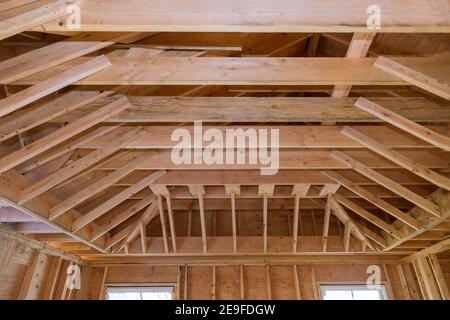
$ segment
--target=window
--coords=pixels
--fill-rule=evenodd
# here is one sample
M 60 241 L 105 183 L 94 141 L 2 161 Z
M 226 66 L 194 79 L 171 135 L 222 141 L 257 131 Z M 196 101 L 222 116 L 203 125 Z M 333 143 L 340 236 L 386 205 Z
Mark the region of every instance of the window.
M 385 287 L 382 285 L 378 286 L 378 288 L 369 288 L 365 285 L 320 285 L 322 300 L 386 300 L 388 299 Z
M 173 300 L 173 287 L 155 287 L 107 287 L 107 299 L 110 300 Z

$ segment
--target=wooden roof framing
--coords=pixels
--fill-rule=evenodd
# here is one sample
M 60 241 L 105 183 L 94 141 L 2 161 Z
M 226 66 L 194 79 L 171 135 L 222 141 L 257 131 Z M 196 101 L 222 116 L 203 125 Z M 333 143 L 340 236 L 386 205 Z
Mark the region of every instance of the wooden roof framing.
M 61 0 L 1 1 L 0 6 L 0 84 L 4 92 L 0 100 L 0 198 L 6 205 L 0 207 L 0 222 L 12 223 L 16 231 L 77 255 L 92 263 L 180 261 L 208 263 L 209 259 L 262 262 L 305 261 L 318 257 L 324 261 L 336 255 L 387 261 L 393 257 L 403 258 L 445 242 L 449 234 L 450 46 L 442 47 L 439 35 L 450 41 L 450 18 L 430 1 L 410 0 L 407 7 L 397 0 L 377 1 L 383 12 L 383 26 L 376 30 L 366 28 L 368 1 L 345 0 L 334 10 L 305 1 L 260 1 L 248 0 L 215 2 L 195 0 L 195 15 L 186 7 L 187 1 L 169 0 L 165 2 L 108 0 L 108 5 L 100 5 L 98 0 L 81 1 L 83 19 L 79 30 L 73 31 L 63 17 L 69 4 Z M 193 121 L 204 121 L 203 130 L 213 129 L 224 136 L 228 129 L 279 130 L 279 171 L 273 175 L 260 175 L 261 164 L 202 163 L 178 164 L 171 161 L 174 129 L 194 134 Z M 23 32 L 33 32 L 37 37 L 26 37 Z M 420 45 L 425 33 L 429 42 Z

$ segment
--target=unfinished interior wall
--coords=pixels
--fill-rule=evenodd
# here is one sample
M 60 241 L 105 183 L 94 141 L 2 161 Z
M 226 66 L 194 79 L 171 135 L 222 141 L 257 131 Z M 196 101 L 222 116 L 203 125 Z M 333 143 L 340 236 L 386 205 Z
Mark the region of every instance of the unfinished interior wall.
M 65 256 L 59 256 L 44 247 L 37 247 L 35 242 L 0 233 L 0 299 L 39 299 L 68 300 L 83 299 L 96 300 L 105 299 L 107 286 L 174 286 L 174 299 L 215 299 L 219 300 L 230 299 L 246 300 L 257 299 L 296 299 L 307 300 L 320 299 L 320 285 L 337 284 L 365 284 L 368 277 L 367 269 L 371 264 L 362 261 L 358 263 L 334 264 L 314 263 L 290 265 L 189 265 L 153 266 L 149 265 L 135 266 L 124 265 L 116 266 L 91 266 L 71 260 Z M 450 283 L 450 261 L 448 252 L 436 255 L 427 255 L 408 262 L 401 262 L 394 264 L 375 264 L 381 269 L 381 283 L 385 285 L 390 299 L 448 299 L 448 287 Z M 70 264 L 80 265 L 81 275 L 81 289 L 71 290 L 66 287 L 67 269 Z
M 366 284 L 368 275 L 366 271 L 369 264 L 336 264 L 273 265 L 267 266 L 256 265 L 198 266 L 125 266 L 94 267 L 91 273 L 91 280 L 88 292 L 89 299 L 104 299 L 107 286 L 127 285 L 131 286 L 160 285 L 174 286 L 175 297 L 183 300 L 214 299 L 220 300 L 229 299 L 246 300 L 275 299 L 309 300 L 320 299 L 320 285 L 331 284 Z M 395 265 L 378 265 L 382 271 L 381 279 L 391 299 L 406 299 L 398 273 Z
M 68 290 L 65 285 L 67 275 L 66 270 L 71 263 L 78 263 L 67 259 L 69 257 L 56 256 L 49 250 L 44 247 L 37 246 L 33 243 L 4 233 L 0 233 L 0 300 L 42 300 L 81 299 L 85 298 L 85 290 Z M 89 277 L 89 271 L 90 267 L 86 265 L 80 265 L 82 278 L 81 281 L 85 286 Z

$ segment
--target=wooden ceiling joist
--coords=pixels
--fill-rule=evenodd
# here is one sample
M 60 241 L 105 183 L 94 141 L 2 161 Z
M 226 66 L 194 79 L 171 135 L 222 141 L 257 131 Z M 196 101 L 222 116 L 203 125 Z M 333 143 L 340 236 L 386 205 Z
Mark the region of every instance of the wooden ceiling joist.
M 132 105 L 129 110 L 109 119 L 108 122 L 123 122 L 127 123 L 140 122 L 154 123 L 169 122 L 189 122 L 198 121 L 219 123 L 266 122 L 272 123 L 287 122 L 341 122 L 345 123 L 364 122 L 384 122 L 382 120 L 354 107 L 357 98 L 333 98 L 313 97 L 309 98 L 277 97 L 269 97 L 263 98 L 251 97 L 144 97 L 130 96 L 129 99 Z M 450 122 L 450 104 L 438 104 L 424 98 L 372 98 L 371 101 L 383 105 L 392 111 L 413 121 L 420 122 Z M 84 108 L 62 116 L 56 120 L 60 122 L 70 122 L 98 107 L 94 106 L 90 108 Z M 112 99 L 99 100 L 99 104 L 105 104 Z M 219 107 L 221 112 L 217 113 Z
M 73 122 L 62 128 L 57 130 L 38 140 L 12 153 L 7 155 L 0 159 L 0 173 L 4 172 L 22 163 L 31 158 L 40 154 L 66 140 L 88 129 L 114 114 L 118 113 L 129 107 L 128 98 L 124 97 L 99 109 L 78 120 Z
M 256 163 L 226 163 L 226 159 L 224 156 L 222 163 L 193 163 L 193 161 L 179 164 L 173 163 L 171 159 L 172 154 L 171 150 L 152 150 L 146 152 L 152 157 L 152 161 L 145 162 L 138 168 L 141 170 L 156 170 L 160 169 L 177 170 L 185 170 L 189 169 L 202 170 L 214 170 L 218 169 L 225 170 L 251 170 L 269 167 L 269 165 Z M 339 161 L 329 157 L 329 150 L 305 150 L 283 149 L 279 151 L 279 165 L 278 169 L 299 169 L 303 170 L 308 169 L 346 169 L 349 167 Z M 431 169 L 447 170 L 448 166 L 445 152 L 437 150 L 430 152 L 423 150 L 404 150 L 395 152 Z M 378 156 L 365 149 L 345 151 L 348 155 L 356 159 L 364 159 L 365 164 L 369 167 L 375 169 L 398 169 L 399 165 Z M 143 151 L 131 151 L 100 166 L 98 170 L 114 170 L 126 164 L 134 157 Z M 302 162 L 297 160 L 302 158 Z
M 338 84 L 349 85 L 380 85 L 405 86 L 407 82 L 390 75 L 374 67 L 375 59 L 371 58 L 348 59 L 332 58 L 232 58 L 200 57 L 195 58 L 149 57 L 144 59 L 107 56 L 112 66 L 98 73 L 75 82 L 79 85 L 135 85 L 139 86 L 146 85 L 334 85 Z M 83 63 L 90 59 L 81 57 L 14 82 L 17 85 L 34 85 Z M 438 69 L 433 68 L 439 61 L 439 57 L 403 57 L 396 59 L 406 65 L 420 66 L 423 70 L 428 70 L 443 81 L 449 81 L 448 70 L 446 65 Z M 303 72 L 294 72 L 299 70 Z
M 95 58 L 90 59 L 83 63 L 67 70 L 50 77 L 43 81 L 31 87 L 27 88 L 0 101 L 0 118 L 27 105 L 58 90 L 70 85 L 79 80 L 111 66 L 109 60 L 104 56 L 100 56 Z
M 80 31 L 125 31 L 158 32 L 260 32 L 369 32 L 367 25 L 367 8 L 372 3 L 365 1 L 346 1 L 338 8 L 331 10 L 329 4 L 316 5 L 306 0 L 295 1 L 281 0 L 275 6 L 273 2 L 267 0 L 261 1 L 247 0 L 243 1 L 233 0 L 221 3 L 212 3 L 206 0 L 197 0 L 190 3 L 180 0 L 171 0 L 163 3 L 138 0 L 131 3 L 115 0 L 104 1 L 98 0 L 93 0 L 80 3 L 83 14 L 83 23 Z M 379 32 L 448 32 L 450 22 L 444 11 L 438 6 L 433 5 L 432 0 L 422 1 L 417 0 L 409 1 L 406 8 L 401 1 L 383 0 L 377 2 L 377 6 L 386 10 Z M 46 31 L 70 31 L 67 26 L 52 22 L 44 25 Z M 191 14 L 194 6 L 196 10 L 195 14 Z M 128 13 L 124 18 L 123 12 Z

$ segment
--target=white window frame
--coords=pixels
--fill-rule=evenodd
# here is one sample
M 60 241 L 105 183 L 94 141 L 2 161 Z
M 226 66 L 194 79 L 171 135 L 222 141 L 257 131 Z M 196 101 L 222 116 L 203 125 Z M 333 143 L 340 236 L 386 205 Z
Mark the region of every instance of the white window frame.
M 175 290 L 175 286 L 171 284 L 162 284 L 140 285 L 134 285 L 118 284 L 113 285 L 106 285 L 106 296 L 108 296 L 109 292 L 135 292 L 140 294 L 148 292 L 169 292 L 172 296 L 172 300 L 176 300 L 175 294 L 176 294 Z M 142 299 L 142 294 L 141 296 Z
M 378 289 L 376 288 L 371 288 L 369 289 L 366 284 L 320 284 L 319 286 L 321 298 L 321 300 L 323 300 L 325 296 L 325 290 L 347 290 L 352 292 L 352 297 L 353 295 L 353 291 L 356 290 L 376 290 L 380 293 L 381 300 L 389 300 L 389 298 L 385 284 L 380 284 Z M 351 299 L 354 300 L 356 299 Z

